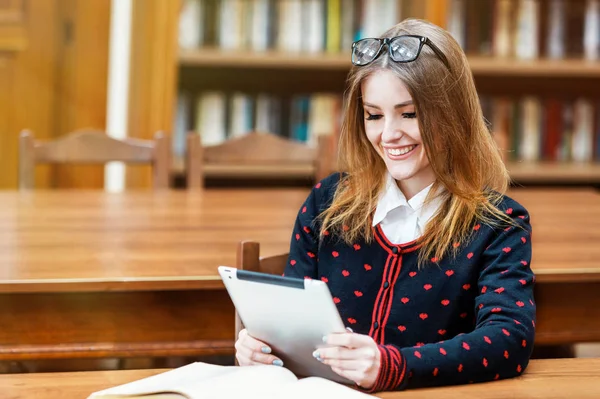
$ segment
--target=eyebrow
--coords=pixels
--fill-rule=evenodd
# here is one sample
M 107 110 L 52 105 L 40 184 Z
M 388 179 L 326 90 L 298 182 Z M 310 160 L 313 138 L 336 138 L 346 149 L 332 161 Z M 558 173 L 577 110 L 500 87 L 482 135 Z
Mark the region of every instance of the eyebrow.
M 394 108 L 401 108 L 413 104 L 413 100 L 409 100 L 395 105 Z M 381 109 L 381 108 L 373 104 L 368 103 L 363 101 L 363 105 L 366 106 L 377 109 Z

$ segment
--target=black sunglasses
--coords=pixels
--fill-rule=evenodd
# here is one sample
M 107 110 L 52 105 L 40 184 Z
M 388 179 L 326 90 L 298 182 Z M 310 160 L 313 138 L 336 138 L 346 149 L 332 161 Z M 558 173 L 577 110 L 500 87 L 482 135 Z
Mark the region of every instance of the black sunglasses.
M 423 45 L 427 44 L 450 70 L 450 66 L 447 59 L 441 50 L 430 41 L 427 37 L 416 35 L 402 35 L 391 38 L 367 38 L 356 41 L 352 45 L 352 64 L 358 66 L 364 66 L 369 64 L 379 57 L 382 52 L 383 47 L 387 44 L 390 58 L 396 62 L 400 62 L 404 63 L 416 60 L 420 54 Z

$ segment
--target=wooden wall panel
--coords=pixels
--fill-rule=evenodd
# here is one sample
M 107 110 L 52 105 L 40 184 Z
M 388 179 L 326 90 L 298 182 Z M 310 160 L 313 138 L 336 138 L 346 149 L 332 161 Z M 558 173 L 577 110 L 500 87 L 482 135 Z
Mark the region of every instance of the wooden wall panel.
M 173 124 L 173 113 L 175 105 L 177 78 L 177 31 L 180 6 L 180 0 L 133 0 L 132 49 L 131 55 L 128 136 L 133 137 L 151 139 L 156 131 L 163 130 L 170 136 Z M 128 188 L 149 187 L 151 183 L 151 169 L 147 166 L 127 167 L 127 174 L 126 183 Z
M 6 105 L 0 113 L 0 167 L 3 172 L 0 175 L 0 188 L 17 188 L 18 134 L 23 129 L 31 129 L 38 138 L 51 137 L 53 133 L 53 100 L 55 81 L 57 30 L 57 0 L 4 0 L 0 5 L 0 45 L 2 77 L 0 81 L 0 98 Z M 50 185 L 50 168 L 39 168 L 37 172 L 37 185 L 42 187 Z
M 24 19 L 25 13 L 25 0 L 0 0 L 0 23 L 22 23 Z
M 79 129 L 88 128 L 106 129 L 106 113 L 110 18 L 110 0 L 60 0 L 60 11 L 62 23 L 62 38 L 58 53 L 58 80 L 56 98 L 56 135 L 60 136 Z M 55 186 L 62 188 L 102 188 L 104 184 L 104 172 L 103 165 L 67 165 L 56 167 Z
M 11 60 L 9 56 L 4 55 L 0 55 L 0 155 L 4 158 L 9 154 L 10 142 L 8 134 L 10 123 L 10 107 L 11 87 L 12 75 Z M 0 166 L 4 161 L 0 158 Z M 2 178 L 0 177 L 0 183 Z
M 0 0 L 0 48 L 4 51 L 23 51 L 27 45 L 27 30 L 25 24 L 25 0 Z

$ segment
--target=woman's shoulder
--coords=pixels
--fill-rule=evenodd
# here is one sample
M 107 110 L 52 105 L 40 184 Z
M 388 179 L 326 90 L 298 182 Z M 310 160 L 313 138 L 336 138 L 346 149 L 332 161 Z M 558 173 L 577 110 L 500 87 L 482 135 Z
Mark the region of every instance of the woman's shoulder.
M 335 194 L 338 185 L 345 175 L 343 172 L 337 172 L 331 174 L 320 181 L 314 186 L 311 192 L 311 196 L 314 196 L 315 202 L 322 204 L 327 204 L 331 202 Z
M 510 227 L 518 227 L 527 231 L 531 231 L 531 222 L 528 210 L 519 202 L 507 194 L 496 193 L 493 203 L 497 211 L 503 214 L 512 220 L 511 223 L 508 218 L 502 217 L 497 213 L 490 214 L 489 212 L 486 212 L 488 218 L 487 221 L 482 221 L 490 227 L 490 232 L 500 233 L 503 231 L 508 231 Z
M 499 196 L 499 200 L 496 206 L 500 210 L 514 218 L 529 221 L 529 213 L 525 207 L 513 198 L 506 194 L 502 194 Z

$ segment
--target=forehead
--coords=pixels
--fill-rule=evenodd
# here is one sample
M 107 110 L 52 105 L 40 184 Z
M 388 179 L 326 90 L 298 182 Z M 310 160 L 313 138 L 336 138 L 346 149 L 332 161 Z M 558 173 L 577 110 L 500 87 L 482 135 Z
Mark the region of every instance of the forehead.
M 372 73 L 361 82 L 361 88 L 363 100 L 372 104 L 379 105 L 395 104 L 412 100 L 407 88 L 401 79 L 391 71 L 387 69 L 381 69 Z

